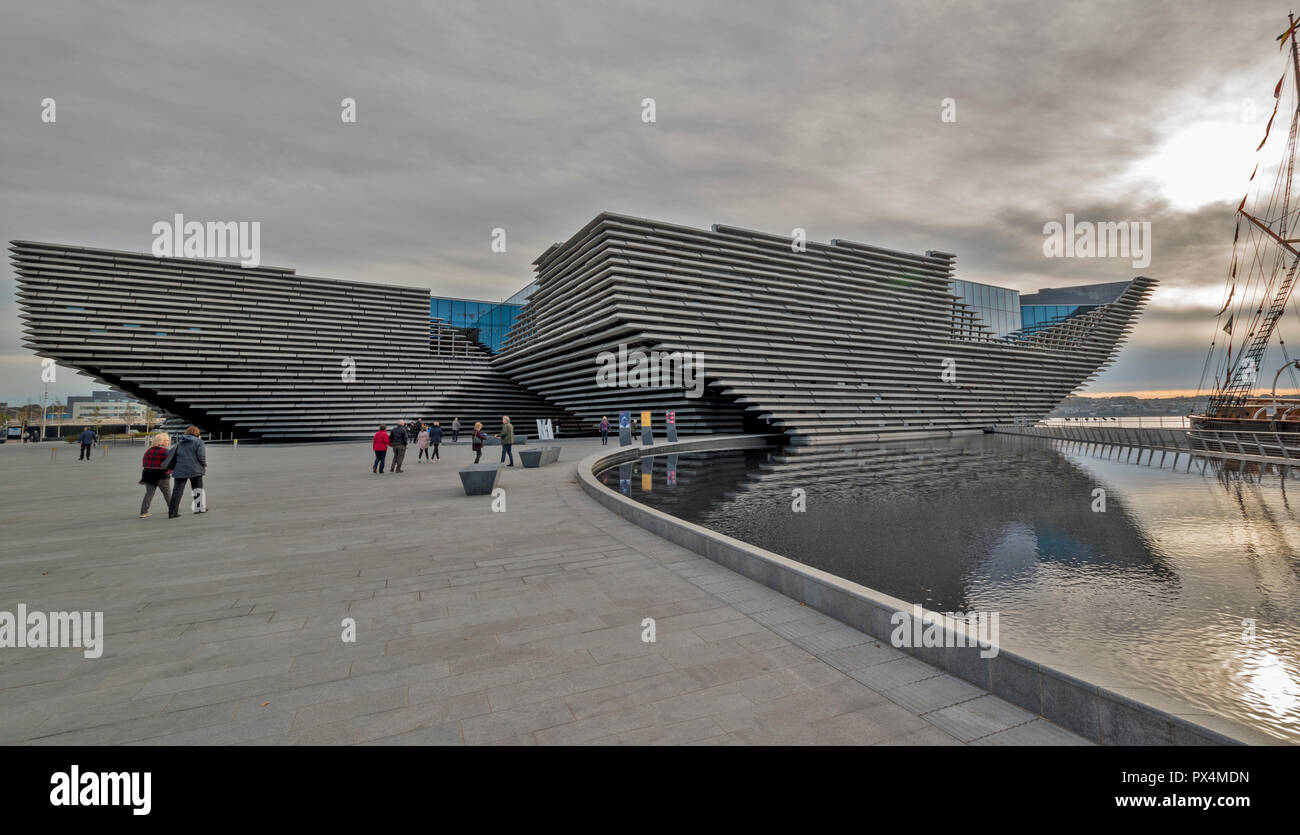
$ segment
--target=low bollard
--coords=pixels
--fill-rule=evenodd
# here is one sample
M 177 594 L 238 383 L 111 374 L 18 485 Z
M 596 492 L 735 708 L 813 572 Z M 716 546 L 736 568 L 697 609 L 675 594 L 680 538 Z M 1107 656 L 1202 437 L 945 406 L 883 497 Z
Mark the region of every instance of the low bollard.
M 57 451 L 57 447 L 51 447 L 50 453 L 51 451 L 50 461 L 51 463 L 55 462 L 56 458 Z

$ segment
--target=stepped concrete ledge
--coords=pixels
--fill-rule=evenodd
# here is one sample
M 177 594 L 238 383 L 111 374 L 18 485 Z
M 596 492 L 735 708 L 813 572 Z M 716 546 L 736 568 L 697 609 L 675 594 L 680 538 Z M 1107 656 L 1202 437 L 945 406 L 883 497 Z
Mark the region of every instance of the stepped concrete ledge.
M 90 463 L 63 454 L 51 463 L 48 445 L 0 445 L 0 496 L 6 520 L 0 610 L 104 612 L 103 656 L 87 659 L 81 649 L 0 648 L 0 743 L 67 744 L 1087 744 L 1082 737 L 954 674 L 816 610 L 821 600 L 796 600 L 640 527 L 592 498 L 580 469 L 611 450 L 595 440 L 560 440 L 564 462 L 536 469 L 511 469 L 504 512 L 492 512 L 492 496 L 465 497 L 457 472 L 473 460 L 468 441 L 442 444 L 439 462 L 408 461 L 403 474 L 372 475 L 370 443 L 294 445 L 208 445 L 208 513 L 170 520 L 156 498 L 152 518 L 138 519 L 140 447 L 100 447 Z M 646 618 L 654 618 L 655 642 L 643 642 Z

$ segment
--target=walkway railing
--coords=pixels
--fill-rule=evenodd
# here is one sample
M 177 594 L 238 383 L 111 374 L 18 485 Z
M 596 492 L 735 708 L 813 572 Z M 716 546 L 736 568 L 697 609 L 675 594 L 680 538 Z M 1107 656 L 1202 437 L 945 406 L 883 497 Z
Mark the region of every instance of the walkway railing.
M 1177 416 L 1145 416 L 1099 417 L 1048 418 L 1038 422 L 1039 426 L 1100 426 L 1130 428 L 1149 428 L 1186 429 L 1190 427 L 1187 415 Z
M 1147 464 L 1153 463 L 1157 452 L 1160 456 L 1160 466 L 1164 466 L 1169 455 L 1173 455 L 1175 468 L 1182 456 L 1187 456 L 1189 470 L 1195 458 L 1268 464 L 1286 468 L 1300 465 L 1300 432 L 1261 432 L 1120 426 L 1089 423 L 1050 424 L 1045 422 L 1034 425 L 1003 425 L 995 427 L 997 433 L 1039 437 L 1075 443 L 1083 446 L 1089 451 L 1100 451 L 1110 457 L 1125 453 L 1125 461 L 1142 463 L 1143 452 L 1147 454 Z

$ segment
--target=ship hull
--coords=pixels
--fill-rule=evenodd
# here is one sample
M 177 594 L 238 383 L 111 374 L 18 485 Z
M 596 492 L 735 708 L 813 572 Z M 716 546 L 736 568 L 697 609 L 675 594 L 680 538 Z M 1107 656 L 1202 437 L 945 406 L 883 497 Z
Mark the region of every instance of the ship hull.
M 1300 401 L 1293 399 L 1249 398 L 1242 403 L 1202 414 L 1190 416 L 1188 437 L 1195 448 L 1229 454 L 1300 460 Z

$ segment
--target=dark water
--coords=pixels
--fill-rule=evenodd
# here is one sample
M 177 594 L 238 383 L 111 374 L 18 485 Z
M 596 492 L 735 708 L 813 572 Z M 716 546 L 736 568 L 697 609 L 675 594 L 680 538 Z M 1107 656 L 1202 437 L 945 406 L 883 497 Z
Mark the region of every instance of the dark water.
M 602 482 L 658 509 L 932 610 L 999 612 L 1001 645 L 1051 665 L 1076 668 L 1100 683 L 1157 690 L 1300 743 L 1300 477 L 1283 481 L 1275 474 L 1163 469 L 1085 455 L 1051 441 L 1003 436 L 972 437 L 845 450 L 775 449 L 660 456 L 600 473 Z M 806 512 L 792 511 L 794 489 L 806 491 Z M 1095 512 L 1098 488 L 1105 491 L 1105 512 Z M 1254 637 L 1248 637 L 1244 619 L 1254 619 Z

